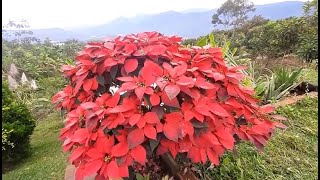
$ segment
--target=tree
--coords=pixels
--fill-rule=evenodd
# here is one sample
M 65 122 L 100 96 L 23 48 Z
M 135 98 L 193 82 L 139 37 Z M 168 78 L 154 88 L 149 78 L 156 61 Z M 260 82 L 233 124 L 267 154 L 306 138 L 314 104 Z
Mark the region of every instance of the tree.
M 253 12 L 255 11 L 254 4 L 251 2 L 247 0 L 227 0 L 226 2 L 222 4 L 222 5 L 212 17 L 212 23 L 216 26 L 220 24 L 225 26 L 224 27 L 227 29 L 231 27 L 236 28 L 243 25 L 246 21 L 248 18 L 248 14 L 249 12 Z
M 39 42 L 39 39 L 36 38 L 30 35 L 33 35 L 33 31 L 29 30 L 30 27 L 27 21 L 25 20 L 21 20 L 20 22 L 16 22 L 12 20 L 9 20 L 9 22 L 1 28 L 5 29 L 3 30 L 4 34 L 2 34 L 9 37 L 13 35 L 15 36 L 13 37 L 17 38 L 12 40 L 15 41 L 19 43 L 24 43 Z
M 300 34 L 299 41 L 297 52 L 297 53 L 300 57 L 304 58 L 307 62 L 311 62 L 313 60 L 318 59 L 318 0 L 311 0 L 313 1 L 306 2 L 303 7 L 304 12 L 304 16 L 303 18 L 304 20 L 302 24 L 304 32 Z
M 318 18 L 318 0 L 311 0 L 313 1 L 306 2 L 303 7 L 304 12 L 305 16 L 311 16 L 315 18 Z

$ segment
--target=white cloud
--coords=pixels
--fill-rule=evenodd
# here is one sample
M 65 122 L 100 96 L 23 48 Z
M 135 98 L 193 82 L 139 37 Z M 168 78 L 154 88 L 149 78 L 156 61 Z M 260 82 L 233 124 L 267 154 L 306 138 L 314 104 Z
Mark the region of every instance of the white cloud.
M 2 0 L 2 20 L 4 24 L 9 19 L 15 20 L 20 19 L 25 19 L 28 21 L 32 28 L 53 28 L 51 27 L 64 28 L 88 25 L 101 24 L 122 16 L 127 17 L 132 17 L 139 14 L 152 14 L 171 10 L 178 11 L 197 8 L 212 9 L 217 8 L 226 0 Z M 257 5 L 284 1 L 282 0 L 252 0 Z

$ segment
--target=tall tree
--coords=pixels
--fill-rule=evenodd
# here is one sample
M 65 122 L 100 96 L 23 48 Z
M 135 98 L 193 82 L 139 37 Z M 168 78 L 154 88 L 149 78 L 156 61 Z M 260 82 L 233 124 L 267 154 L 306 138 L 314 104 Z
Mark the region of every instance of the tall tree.
M 12 20 L 8 20 L 10 21 L 5 25 L 2 28 L 3 36 L 11 36 L 13 35 L 16 39 L 13 40 L 19 43 L 30 43 L 34 41 L 35 42 L 39 42 L 39 40 L 31 35 L 33 35 L 33 33 L 30 29 L 30 27 L 27 21 L 26 20 L 22 20 L 17 22 Z
M 249 12 L 253 12 L 255 11 L 254 4 L 248 0 L 227 0 L 226 2 L 222 4 L 222 5 L 212 17 L 212 22 L 215 26 L 219 25 L 223 25 L 227 30 L 231 27 L 236 28 L 241 26 L 245 23 L 248 18 L 248 14 Z

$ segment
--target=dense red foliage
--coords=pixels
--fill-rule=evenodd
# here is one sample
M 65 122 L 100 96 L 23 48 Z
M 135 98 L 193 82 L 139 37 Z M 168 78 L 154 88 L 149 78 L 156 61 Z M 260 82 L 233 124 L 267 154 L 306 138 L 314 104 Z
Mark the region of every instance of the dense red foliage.
M 62 130 L 60 138 L 64 140 L 63 147 L 64 151 L 72 151 L 69 160 L 77 167 L 76 174 L 76 180 L 97 173 L 96 179 L 104 179 L 122 177 L 128 177 L 128 167 L 136 163 L 143 165 L 148 161 L 146 156 L 154 151 L 158 155 L 169 151 L 174 157 L 179 153 L 185 153 L 194 162 L 200 162 L 204 163 L 208 160 L 218 166 L 219 158 L 225 151 L 234 149 L 235 137 L 254 143 L 257 148 L 262 148 L 270 137 L 276 126 L 282 127 L 284 125 L 269 120 L 273 108 L 269 106 L 262 108 L 256 105 L 257 100 L 252 97 L 253 91 L 240 86 L 240 81 L 244 76 L 237 71 L 244 67 L 228 67 L 223 60 L 222 53 L 219 48 L 201 48 L 197 47 L 187 48 L 180 45 L 181 37 L 168 37 L 155 32 L 147 32 L 117 38 L 111 41 L 90 43 L 84 49 L 76 58 L 76 66 L 63 66 L 65 76 L 70 79 L 70 83 L 64 90 L 59 92 L 52 98 L 57 107 L 68 110 L 65 126 Z M 245 117 L 241 121 L 238 117 Z

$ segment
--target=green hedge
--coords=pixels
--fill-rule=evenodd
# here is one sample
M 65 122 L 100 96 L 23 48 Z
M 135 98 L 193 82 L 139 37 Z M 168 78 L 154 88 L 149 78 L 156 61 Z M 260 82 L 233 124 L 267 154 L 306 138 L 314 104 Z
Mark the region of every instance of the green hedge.
M 2 82 L 2 130 L 6 132 L 6 138 L 2 137 L 3 142 L 2 145 L 2 162 L 9 161 L 15 161 L 19 160 L 27 155 L 30 147 L 30 137 L 35 127 L 35 123 L 30 112 L 27 107 L 23 104 L 14 100 L 12 92 L 9 89 L 6 83 Z

